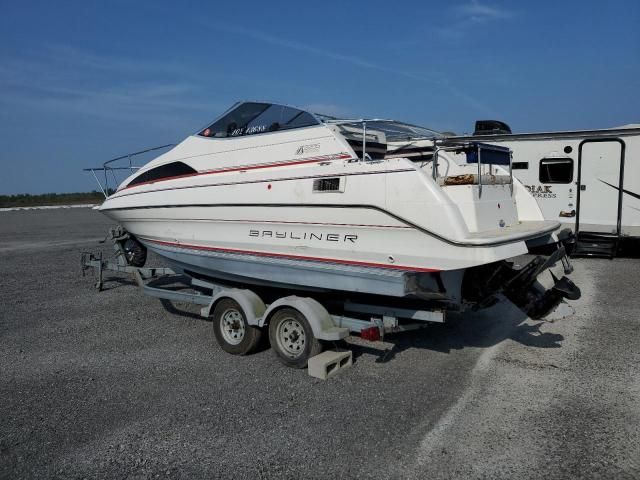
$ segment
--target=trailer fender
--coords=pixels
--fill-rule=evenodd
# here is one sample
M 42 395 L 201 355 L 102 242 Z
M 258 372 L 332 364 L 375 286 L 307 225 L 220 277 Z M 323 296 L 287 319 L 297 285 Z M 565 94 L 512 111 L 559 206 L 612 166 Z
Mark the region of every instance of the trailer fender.
M 279 309 L 283 307 L 288 307 L 296 309 L 306 317 L 313 331 L 314 336 L 320 340 L 334 341 L 339 340 L 348 336 L 349 332 L 347 328 L 337 327 L 326 309 L 318 302 L 312 298 L 306 297 L 288 296 L 277 300 L 271 304 L 264 314 L 259 325 L 263 326 L 267 325 L 272 314 Z
M 262 326 L 261 321 L 266 309 L 266 306 L 259 296 L 250 290 L 242 289 L 226 289 L 213 296 L 212 300 L 209 304 L 201 310 L 201 315 L 208 318 L 218 302 L 224 298 L 230 298 L 236 301 L 242 307 L 249 325 Z

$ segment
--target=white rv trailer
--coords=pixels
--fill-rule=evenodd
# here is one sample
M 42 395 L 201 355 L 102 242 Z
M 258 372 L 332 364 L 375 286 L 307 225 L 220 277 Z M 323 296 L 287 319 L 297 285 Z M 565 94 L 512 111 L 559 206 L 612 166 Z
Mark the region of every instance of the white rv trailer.
M 613 256 L 623 240 L 640 238 L 640 123 L 610 129 L 532 133 L 512 133 L 505 123 L 494 121 L 478 121 L 473 136 L 455 137 L 461 140 L 481 140 L 510 148 L 513 153 L 513 173 L 526 187 L 537 200 L 545 219 L 559 221 L 575 233 L 577 254 L 600 256 Z

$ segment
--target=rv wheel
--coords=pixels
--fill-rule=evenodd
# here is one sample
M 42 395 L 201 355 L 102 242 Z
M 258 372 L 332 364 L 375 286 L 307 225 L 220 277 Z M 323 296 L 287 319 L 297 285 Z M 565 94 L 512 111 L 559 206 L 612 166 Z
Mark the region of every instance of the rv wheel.
M 229 353 L 239 355 L 244 355 L 253 351 L 259 343 L 261 336 L 261 330 L 248 324 L 244 313 L 241 307 L 234 299 L 226 298 L 219 301 L 216 306 L 212 316 L 214 333 L 217 341 L 223 350 Z
M 140 242 L 133 238 L 128 238 L 122 246 L 125 256 L 128 265 L 136 267 L 141 267 L 145 265 L 147 254 L 147 250 Z
M 309 359 L 322 352 L 322 347 L 320 343 L 313 334 L 312 328 L 306 318 L 299 311 L 292 308 L 283 308 L 275 313 L 271 319 L 269 325 L 269 337 L 271 346 L 281 362 L 288 366 L 296 368 L 305 368 Z

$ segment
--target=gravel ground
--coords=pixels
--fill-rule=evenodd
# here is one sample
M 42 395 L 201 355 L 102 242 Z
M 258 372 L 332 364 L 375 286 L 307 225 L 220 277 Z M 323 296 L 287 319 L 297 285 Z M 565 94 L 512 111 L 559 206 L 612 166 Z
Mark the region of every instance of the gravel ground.
M 640 478 L 640 299 L 636 294 L 640 276 L 640 260 L 578 260 L 573 279 L 584 290 L 572 316 L 551 322 L 533 322 L 507 303 L 449 324 L 432 326 L 419 333 L 397 335 L 382 345 L 354 341 L 355 366 L 324 383 L 280 364 L 268 348 L 245 358 L 225 354 L 214 342 L 210 323 L 196 315 L 197 308 L 178 304 L 173 308 L 143 295 L 124 277 L 108 283 L 106 292 L 95 292 L 92 279 L 80 276 L 79 252 L 97 248 L 109 222 L 91 209 L 0 212 L 0 478 L 455 478 Z

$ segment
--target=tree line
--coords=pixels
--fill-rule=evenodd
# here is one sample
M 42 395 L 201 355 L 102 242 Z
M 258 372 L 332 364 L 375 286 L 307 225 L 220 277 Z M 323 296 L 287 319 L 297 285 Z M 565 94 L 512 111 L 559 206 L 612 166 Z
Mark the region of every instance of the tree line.
M 60 193 L 30 194 L 0 195 L 0 208 L 23 207 L 35 206 L 58 205 L 89 204 L 96 204 L 104 201 L 104 196 L 101 192 L 95 191 L 90 192 Z

